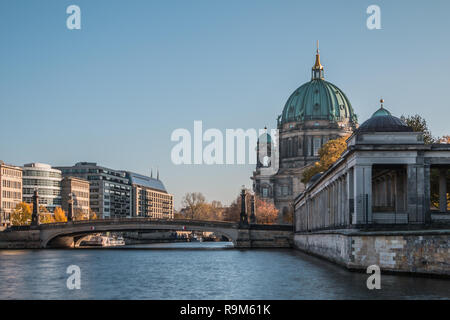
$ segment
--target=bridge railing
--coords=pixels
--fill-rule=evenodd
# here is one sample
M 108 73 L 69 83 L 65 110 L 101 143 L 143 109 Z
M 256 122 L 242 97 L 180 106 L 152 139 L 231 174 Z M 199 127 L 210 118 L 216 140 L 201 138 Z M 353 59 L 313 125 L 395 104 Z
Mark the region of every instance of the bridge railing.
M 85 220 L 81 220 L 69 222 L 59 222 L 44 224 L 40 225 L 41 228 L 56 228 L 64 226 L 75 225 L 87 225 L 110 224 L 120 224 L 151 223 L 155 224 L 178 225 L 187 225 L 218 226 L 222 226 L 231 227 L 229 226 L 237 227 L 239 223 L 235 222 L 203 220 L 177 219 L 162 219 L 142 217 L 143 218 L 113 218 L 103 219 Z

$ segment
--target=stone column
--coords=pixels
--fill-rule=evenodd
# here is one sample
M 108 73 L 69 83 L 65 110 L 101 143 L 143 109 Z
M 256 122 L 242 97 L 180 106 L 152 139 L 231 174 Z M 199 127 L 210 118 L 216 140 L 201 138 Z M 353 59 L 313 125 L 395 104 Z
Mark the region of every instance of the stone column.
M 426 223 L 432 223 L 431 212 L 431 174 L 430 165 L 427 163 L 424 167 L 424 212 L 425 216 L 424 218 Z
M 424 198 L 424 165 L 418 165 L 412 164 L 407 166 L 407 202 L 408 222 L 413 223 L 421 223 L 425 222 Z
M 440 212 L 446 213 L 447 211 L 447 195 L 446 180 L 446 176 L 447 170 L 448 169 L 444 168 L 439 170 L 439 206 Z
M 372 223 L 372 165 L 354 165 L 354 192 L 355 206 L 354 223 L 359 224 L 368 224 Z
M 354 197 L 354 168 L 350 168 L 348 171 L 347 186 L 348 204 L 349 214 L 349 218 L 348 223 L 351 224 L 355 223 L 353 219 L 354 217 L 354 210 L 355 206 Z

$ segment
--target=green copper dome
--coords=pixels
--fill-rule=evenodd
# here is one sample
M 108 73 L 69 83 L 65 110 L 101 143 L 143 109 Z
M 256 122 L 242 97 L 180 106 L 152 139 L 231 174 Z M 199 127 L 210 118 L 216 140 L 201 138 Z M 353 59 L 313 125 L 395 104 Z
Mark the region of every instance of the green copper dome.
M 387 110 L 382 107 L 376 111 L 372 116 L 372 117 L 383 116 L 391 116 L 391 113 Z
M 312 80 L 304 84 L 294 91 L 287 101 L 283 110 L 281 117 L 281 124 L 289 122 L 305 121 L 310 120 L 348 121 L 356 123 L 357 119 L 350 102 L 342 90 L 333 84 L 324 80 L 324 72 L 323 67 L 320 62 L 320 56 L 318 51 L 317 51 L 315 64 L 312 69 Z
M 290 96 L 283 110 L 281 117 L 281 123 L 296 121 L 317 120 L 344 121 L 346 119 L 353 122 L 357 122 L 357 119 L 350 102 L 342 90 L 333 84 L 322 79 L 314 79 L 300 87 Z

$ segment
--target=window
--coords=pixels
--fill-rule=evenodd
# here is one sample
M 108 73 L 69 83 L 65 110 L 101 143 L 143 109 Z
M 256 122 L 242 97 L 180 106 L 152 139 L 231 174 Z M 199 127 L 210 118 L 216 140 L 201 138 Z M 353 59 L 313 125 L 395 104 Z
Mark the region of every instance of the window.
M 313 141 L 313 154 L 314 156 L 318 156 L 319 154 L 319 150 L 321 146 L 321 139 L 319 138 L 314 138 Z
M 267 198 L 268 196 L 268 189 L 267 187 L 263 187 L 262 190 L 262 196 L 263 198 Z

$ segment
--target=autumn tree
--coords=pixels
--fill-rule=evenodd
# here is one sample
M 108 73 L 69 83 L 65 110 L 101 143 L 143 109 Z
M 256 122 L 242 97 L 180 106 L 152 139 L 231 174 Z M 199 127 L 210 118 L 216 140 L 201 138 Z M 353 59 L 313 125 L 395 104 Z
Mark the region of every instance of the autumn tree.
M 54 218 L 55 222 L 67 222 L 67 218 L 64 209 L 63 211 L 61 207 L 56 207 L 56 208 L 54 212 Z
M 263 200 L 259 197 L 255 195 L 255 210 L 256 222 L 259 224 L 274 224 L 277 222 L 278 216 L 278 211 L 274 205 L 273 203 Z M 248 210 L 249 215 L 250 215 L 250 211 Z
M 12 225 L 14 226 L 27 225 L 31 224 L 32 212 L 32 205 L 24 202 L 20 202 L 13 211 L 10 216 L 10 220 Z
M 259 224 L 273 224 L 277 222 L 278 216 L 278 211 L 274 205 L 270 202 L 264 200 L 257 196 L 255 196 L 255 210 L 256 222 Z M 222 219 L 225 221 L 236 222 L 240 221 L 241 205 L 241 197 L 239 194 L 236 199 L 227 207 L 224 208 Z M 246 207 L 248 217 L 250 217 L 251 212 L 251 208 L 250 195 L 247 196 Z
M 429 144 L 436 143 L 437 139 L 432 136 L 431 132 L 428 127 L 426 120 L 419 115 L 417 113 L 416 115 L 410 116 L 406 116 L 402 115 L 400 119 L 415 132 L 421 132 L 423 133 L 424 141 L 425 144 Z
M 439 143 L 446 144 L 450 144 L 450 135 L 444 135 L 443 137 L 439 139 Z
M 312 177 L 313 176 L 318 173 L 326 171 L 329 168 L 337 161 L 343 152 L 347 149 L 347 145 L 346 140 L 348 136 L 344 137 L 341 137 L 337 139 L 331 140 L 324 144 L 319 150 L 319 156 L 320 160 L 307 168 L 303 172 L 301 181 L 305 184 L 309 182 Z
M 88 219 L 90 220 L 94 220 L 98 219 L 97 213 L 91 209 L 89 207 L 88 212 Z
M 42 224 L 54 223 L 55 221 L 55 219 L 52 213 L 49 212 L 46 207 L 41 205 L 40 207 L 39 205 L 39 222 Z

